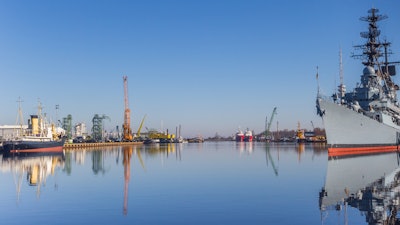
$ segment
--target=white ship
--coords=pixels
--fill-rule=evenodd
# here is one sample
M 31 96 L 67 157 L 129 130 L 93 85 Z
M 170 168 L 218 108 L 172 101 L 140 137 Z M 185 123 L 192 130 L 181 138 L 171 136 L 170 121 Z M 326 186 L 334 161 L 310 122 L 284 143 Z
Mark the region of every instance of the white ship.
M 341 81 L 337 93 L 333 94 L 331 98 L 325 97 L 318 93 L 316 104 L 318 115 L 322 117 L 326 133 L 329 155 L 343 155 L 376 152 L 392 151 L 398 149 L 400 141 L 400 112 L 399 103 L 397 100 L 397 93 L 399 86 L 392 81 L 391 76 L 396 74 L 394 65 L 400 62 L 389 62 L 388 59 L 390 43 L 379 39 L 380 33 L 377 22 L 388 17 L 387 16 L 378 14 L 378 9 L 373 8 L 368 11 L 368 17 L 363 17 L 360 19 L 369 23 L 368 32 L 361 32 L 361 37 L 366 38 L 366 43 L 355 47 L 363 53 L 353 56 L 363 58 L 363 64 L 365 67 L 361 76 L 361 81 L 353 91 L 346 92 L 346 88 L 343 82 L 343 76 L 341 71 Z

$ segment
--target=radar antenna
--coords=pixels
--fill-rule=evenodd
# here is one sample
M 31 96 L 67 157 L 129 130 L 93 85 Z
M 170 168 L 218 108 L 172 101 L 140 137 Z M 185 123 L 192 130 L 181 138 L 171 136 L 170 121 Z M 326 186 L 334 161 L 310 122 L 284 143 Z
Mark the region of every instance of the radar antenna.
M 388 16 L 379 14 L 379 9 L 373 8 L 368 11 L 368 16 L 359 18 L 363 21 L 368 22 L 368 31 L 362 32 L 360 34 L 361 37 L 367 39 L 366 43 L 362 45 L 357 45 L 353 47 L 362 53 L 357 55 L 353 54 L 353 58 L 359 58 L 364 59 L 362 63 L 366 66 L 374 68 L 376 75 L 380 77 L 384 82 L 383 90 L 392 100 L 396 100 L 396 91 L 400 88 L 392 82 L 391 76 L 396 74 L 394 64 L 398 64 L 399 62 L 388 62 L 388 55 L 391 54 L 388 50 L 391 44 L 390 42 L 384 41 L 383 42 L 378 39 L 381 33 L 378 27 L 377 22 L 388 18 Z M 383 58 L 383 62 L 378 59 Z

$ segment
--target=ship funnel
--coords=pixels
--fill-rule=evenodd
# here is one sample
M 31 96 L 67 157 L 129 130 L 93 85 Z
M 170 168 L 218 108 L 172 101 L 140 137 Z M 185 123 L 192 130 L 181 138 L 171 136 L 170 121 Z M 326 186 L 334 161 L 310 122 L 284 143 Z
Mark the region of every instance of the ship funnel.
M 37 115 L 31 115 L 31 121 L 29 125 L 30 125 L 30 130 L 31 128 L 32 135 L 39 135 L 39 120 Z

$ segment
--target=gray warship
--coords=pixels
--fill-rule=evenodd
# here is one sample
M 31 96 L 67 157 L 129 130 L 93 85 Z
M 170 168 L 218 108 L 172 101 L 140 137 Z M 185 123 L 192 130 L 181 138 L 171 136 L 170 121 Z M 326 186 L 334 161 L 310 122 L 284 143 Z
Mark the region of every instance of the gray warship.
M 322 117 L 327 139 L 328 151 L 332 154 L 342 155 L 374 152 L 391 151 L 399 148 L 400 138 L 400 110 L 399 103 L 397 99 L 397 93 L 399 86 L 393 82 L 392 78 L 396 73 L 395 65 L 400 62 L 389 62 L 388 57 L 391 53 L 389 48 L 392 43 L 379 40 L 380 32 L 376 23 L 388 17 L 380 14 L 378 9 L 373 8 L 368 11 L 368 16 L 359 19 L 368 23 L 368 31 L 360 33 L 361 37 L 366 39 L 365 44 L 354 46 L 356 50 L 362 51 L 360 55 L 354 55 L 352 57 L 361 58 L 364 66 L 363 72 L 361 76 L 361 81 L 352 91 L 346 92 L 346 87 L 343 83 L 343 76 L 341 71 L 340 84 L 337 92 L 330 97 L 323 96 L 318 92 L 316 103 L 317 110 L 317 114 Z

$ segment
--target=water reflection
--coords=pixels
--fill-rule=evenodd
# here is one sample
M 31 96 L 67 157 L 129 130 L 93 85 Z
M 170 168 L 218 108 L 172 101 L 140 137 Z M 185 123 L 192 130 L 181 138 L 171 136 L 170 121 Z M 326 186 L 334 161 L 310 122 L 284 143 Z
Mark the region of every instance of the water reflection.
M 92 154 L 92 169 L 94 174 L 96 175 L 100 173 L 103 174 L 105 174 L 107 170 L 105 167 L 104 160 L 104 156 L 103 151 L 94 151 Z
M 35 201 L 35 192 L 37 186 L 29 186 L 28 174 L 21 176 L 24 182 L 22 183 L 20 204 L 15 207 L 15 191 L 10 169 L 0 176 L 1 182 L 3 208 L 8 208 L 9 213 L 2 218 L 3 222 L 9 224 L 37 223 L 42 225 L 45 219 L 54 220 L 61 218 L 67 211 L 69 221 L 78 221 L 82 224 L 92 223 L 101 224 L 182 224 L 186 223 L 201 224 L 292 224 L 292 218 L 286 219 L 288 211 L 297 213 L 300 224 L 318 224 L 320 211 L 315 198 L 325 172 L 327 157 L 326 149 L 316 147 L 310 143 L 299 145 L 295 143 L 266 143 L 207 142 L 199 143 L 139 145 L 65 150 L 65 156 L 60 160 L 55 160 L 54 178 L 47 178 L 47 188 L 41 188 L 42 195 L 40 201 Z M 58 191 L 53 190 L 54 179 L 59 186 Z M 4 158 L 2 165 L 4 168 L 7 162 Z M 297 191 L 290 191 L 294 184 Z M 311 158 L 321 153 L 321 157 Z M 297 162 L 300 155 L 301 163 Z M 53 204 L 49 211 L 49 204 Z
M 276 176 L 278 176 L 278 166 L 276 165 L 274 160 L 271 154 L 270 150 L 270 146 L 268 143 L 266 146 L 266 157 L 267 155 L 266 159 L 267 165 L 268 167 L 269 161 L 273 169 Z M 277 159 L 279 162 L 279 150 L 278 148 L 277 155 Z
M 364 215 L 368 224 L 399 224 L 400 220 L 396 217 L 399 206 L 400 198 L 400 180 L 399 153 L 388 153 L 372 155 L 355 156 L 343 158 L 338 158 L 330 157 L 328 161 L 327 172 L 325 184 L 320 193 L 319 200 L 319 205 L 321 212 L 321 220 L 327 219 L 328 211 L 335 210 L 340 212 L 344 211 L 344 221 L 347 221 L 347 210 L 349 206 L 356 208 Z
M 39 199 L 41 192 L 41 186 L 46 185 L 46 181 L 49 176 L 54 176 L 57 168 L 62 168 L 64 165 L 64 155 L 61 151 L 61 153 L 41 154 L 29 154 L 22 156 L 7 156 L 3 155 L 2 160 L 1 167 L 1 172 L 6 173 L 12 173 L 16 187 L 17 201 L 19 201 L 23 179 L 25 176 L 28 185 L 36 187 L 36 194 Z M 57 184 L 55 184 L 54 188 L 57 188 Z
M 244 153 L 251 154 L 253 153 L 254 143 L 252 142 L 236 142 L 236 147 L 242 155 Z
M 124 146 L 123 149 L 123 156 L 124 176 L 124 194 L 123 213 L 125 215 L 127 215 L 128 209 L 128 196 L 129 188 L 128 190 L 130 178 L 130 165 L 133 149 L 133 147 L 131 146 Z M 139 153 L 139 157 L 140 155 L 140 151 L 138 151 Z
M 316 199 L 305 196 L 315 196 L 315 190 L 321 187 L 321 179 L 317 179 L 321 171 L 314 166 L 325 169 L 325 156 L 320 160 L 309 160 L 315 155 L 326 153 L 326 149 L 321 150 L 309 143 L 300 145 L 293 143 L 266 143 L 204 142 L 206 143 L 160 144 L 78 149 L 68 150 L 62 160 L 56 160 L 55 172 L 58 176 L 60 191 L 49 194 L 50 189 L 42 189 L 43 194 L 40 204 L 35 205 L 40 213 L 47 215 L 47 201 L 60 202 L 58 212 L 68 211 L 71 216 L 80 217 L 83 209 L 89 209 L 88 214 L 107 224 L 113 219 L 117 225 L 124 221 L 130 224 L 160 224 L 166 218 L 170 218 L 170 223 L 182 221 L 176 219 L 183 214 L 185 221 L 199 220 L 198 224 L 209 224 L 216 220 L 220 221 L 225 220 L 226 224 L 233 224 L 237 220 L 239 224 L 257 224 L 260 220 L 265 224 L 276 224 L 277 219 L 285 216 L 277 214 L 276 205 L 291 207 L 292 201 L 284 202 L 295 197 L 285 198 L 274 197 L 288 194 L 285 188 L 291 185 L 294 179 L 301 177 L 301 182 L 295 183 L 302 191 L 302 201 L 311 201 L 313 211 L 319 212 Z M 27 213 L 31 208 L 29 196 L 21 195 L 23 211 Z M 23 182 L 22 194 L 34 188 Z M 302 163 L 296 163 L 300 154 L 302 159 Z M 14 209 L 15 214 L 21 213 L 21 209 Z M 153 217 L 156 210 L 158 218 Z M 3 201 L 4 206 L 10 202 Z M 276 218 L 267 223 L 271 217 Z M 59 215 L 48 215 L 55 218 Z M 15 162 L 21 160 L 14 157 Z M 51 187 L 49 178 L 47 185 Z M 4 158 L 2 166 L 6 165 Z M 308 219 L 313 216 L 303 216 Z
M 174 156 L 179 160 L 182 160 L 182 156 L 181 153 L 183 149 L 185 144 L 183 143 L 158 143 L 154 144 L 144 145 L 142 149 L 145 152 L 146 156 L 150 156 L 151 157 L 155 156 L 160 155 L 167 157 Z M 200 142 L 198 146 L 202 146 L 202 142 L 201 144 Z M 198 143 L 193 143 L 196 144 Z

